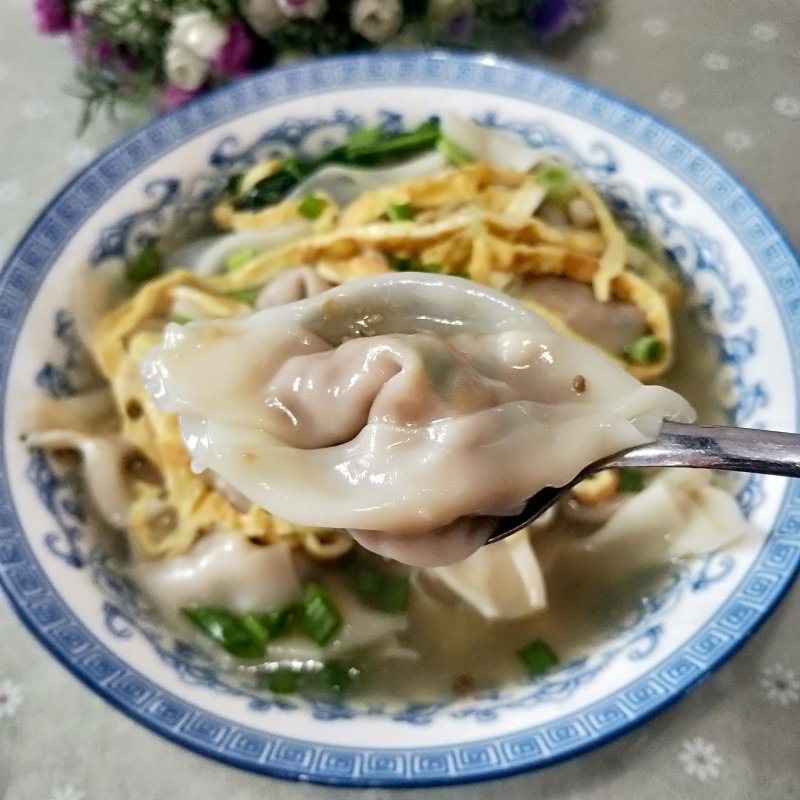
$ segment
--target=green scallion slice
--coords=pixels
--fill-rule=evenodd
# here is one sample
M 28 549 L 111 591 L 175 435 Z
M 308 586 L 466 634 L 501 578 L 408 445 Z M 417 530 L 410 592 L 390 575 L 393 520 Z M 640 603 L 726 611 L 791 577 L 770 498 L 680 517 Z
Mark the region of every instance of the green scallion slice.
M 263 656 L 264 652 L 265 640 L 255 634 L 252 628 L 243 623 L 242 618 L 227 609 L 219 607 L 189 606 L 182 609 L 183 615 L 189 620 L 205 635 L 225 650 L 233 655 L 243 658 L 257 658 Z
M 300 678 L 298 673 L 287 668 L 280 668 L 269 675 L 266 682 L 269 690 L 276 694 L 289 694 L 294 693 L 298 689 Z
M 320 584 L 312 582 L 306 586 L 302 601 L 302 624 L 304 632 L 319 645 L 324 646 L 332 639 L 342 626 L 342 617 L 340 612 L 327 589 Z
M 325 198 L 318 195 L 311 194 L 304 197 L 299 205 L 298 210 L 299 214 L 305 218 L 312 221 L 318 219 L 328 205 L 328 201 Z
M 443 154 L 450 164 L 457 166 L 463 166 L 473 162 L 475 160 L 473 156 L 450 140 L 442 136 L 437 143 L 437 149 Z
M 413 208 L 410 204 L 406 203 L 397 204 L 393 203 L 388 203 L 386 210 L 386 215 L 390 221 L 396 222 L 405 221 L 411 221 L 415 219 L 415 212 Z
M 553 163 L 547 163 L 538 167 L 535 174 L 540 186 L 546 191 L 546 199 L 554 204 L 561 205 L 565 204 L 577 194 L 577 188 L 571 172 L 569 168 Z
M 258 615 L 258 619 L 262 626 L 268 631 L 268 635 L 270 640 L 283 636 L 291 632 L 297 620 L 300 610 L 296 604 L 290 604 L 283 607 Z
M 132 260 L 126 264 L 125 271 L 125 276 L 128 281 L 135 284 L 142 284 L 158 276 L 163 270 L 163 259 L 154 244 L 149 244 L 136 256 Z
M 315 676 L 317 686 L 324 692 L 340 695 L 349 690 L 362 674 L 360 668 L 339 660 L 333 659 L 324 663 L 321 670 Z
M 243 267 L 250 261 L 258 255 L 257 249 L 250 247 L 243 247 L 232 251 L 225 257 L 223 264 L 223 272 L 229 272 L 234 271 Z
M 177 314 L 173 314 L 170 319 L 170 321 L 181 325 L 184 325 L 192 321 L 192 318 L 184 315 Z
M 228 296 L 236 301 L 250 306 L 254 305 L 261 289 L 257 287 L 252 288 L 248 288 L 232 291 L 228 293 Z
M 658 362 L 663 356 L 665 349 L 665 343 L 659 337 L 652 335 L 645 335 L 636 339 L 626 348 L 625 353 L 627 360 L 634 364 L 652 364 Z
M 643 490 L 645 485 L 645 478 L 643 472 L 638 469 L 630 467 L 623 467 L 618 470 L 618 486 L 620 491 L 632 493 L 637 493 Z
M 404 272 L 415 271 L 413 272 L 442 273 L 442 266 L 434 263 L 426 264 L 414 258 L 399 257 L 388 252 L 385 256 L 391 268 L 397 271 Z
M 527 669 L 528 674 L 532 677 L 537 677 L 547 672 L 559 663 L 559 659 L 557 655 L 550 646 L 540 639 L 535 639 L 524 646 L 517 651 L 517 655 Z
M 410 584 L 407 576 L 387 574 L 364 564 L 355 566 L 354 575 L 354 584 L 359 597 L 368 605 L 378 610 L 390 613 L 403 613 L 408 609 L 410 598 Z

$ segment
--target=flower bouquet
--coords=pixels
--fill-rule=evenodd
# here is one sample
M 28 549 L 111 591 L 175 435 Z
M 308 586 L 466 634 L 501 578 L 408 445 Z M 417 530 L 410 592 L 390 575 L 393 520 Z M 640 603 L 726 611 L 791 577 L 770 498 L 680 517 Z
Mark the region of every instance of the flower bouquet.
M 477 24 L 524 23 L 538 40 L 547 41 L 584 22 L 596 0 L 35 0 L 35 17 L 38 30 L 48 35 L 68 34 L 77 64 L 76 73 L 85 107 L 82 125 L 86 126 L 100 106 L 113 109 L 118 102 L 144 103 L 171 108 L 218 84 L 260 68 L 307 55 L 365 49 L 390 43 L 404 32 L 410 32 L 418 43 L 468 45 Z

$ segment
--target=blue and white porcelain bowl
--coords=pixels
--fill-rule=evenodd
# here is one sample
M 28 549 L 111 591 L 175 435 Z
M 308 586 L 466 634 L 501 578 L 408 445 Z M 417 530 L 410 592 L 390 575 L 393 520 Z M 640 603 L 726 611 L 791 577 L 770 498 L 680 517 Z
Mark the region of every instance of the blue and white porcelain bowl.
M 0 275 L 0 378 L 3 405 L 2 482 L 0 486 L 0 581 L 20 616 L 51 653 L 101 696 L 135 719 L 169 739 L 215 759 L 265 774 L 345 785 L 417 786 L 485 779 L 545 765 L 591 749 L 643 721 L 672 702 L 735 651 L 777 603 L 800 564 L 800 483 L 760 477 L 749 480 L 740 496 L 742 507 L 764 534 L 734 551 L 707 557 L 687 566 L 662 593 L 593 652 L 542 680 L 455 702 L 404 707 L 275 699 L 237 685 L 161 627 L 130 585 L 113 570 L 85 521 L 76 477 L 22 444 L 17 437 L 37 396 L 71 394 L 81 389 L 70 287 L 134 252 L 142 239 L 183 226 L 202 213 L 228 174 L 270 150 L 320 148 L 360 124 L 412 125 L 453 104 L 481 123 L 508 129 L 571 160 L 612 199 L 620 212 L 645 220 L 661 238 L 692 285 L 696 316 L 714 336 L 733 421 L 742 425 L 797 430 L 800 359 L 800 271 L 786 241 L 758 203 L 729 172 L 684 136 L 619 99 L 551 73 L 491 58 L 430 54 L 339 58 L 270 72 L 235 84 L 153 122 L 100 157 L 59 194 L 31 228 Z

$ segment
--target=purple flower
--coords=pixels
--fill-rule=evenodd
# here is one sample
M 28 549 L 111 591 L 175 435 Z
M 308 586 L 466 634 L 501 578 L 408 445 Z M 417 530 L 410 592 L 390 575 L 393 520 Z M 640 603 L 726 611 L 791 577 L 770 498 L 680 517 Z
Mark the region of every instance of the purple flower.
M 175 108 L 189 101 L 201 93 L 202 89 L 193 90 L 189 91 L 170 84 L 165 87 L 162 92 L 159 105 L 162 110 L 167 110 Z
M 529 26 L 541 35 L 543 39 L 548 40 L 558 37 L 572 27 L 581 24 L 585 19 L 589 8 L 595 0 L 537 0 L 527 8 L 526 17 Z
M 70 10 L 65 0 L 35 0 L 34 7 L 34 13 L 36 28 L 40 33 L 52 35 L 69 31 L 71 26 Z
M 106 63 L 114 56 L 115 50 L 113 43 L 107 38 L 93 39 L 88 18 L 80 15 L 73 18 L 70 25 L 71 47 L 73 54 L 77 61 L 84 64 L 101 64 Z
M 228 24 L 228 37 L 223 46 L 217 54 L 211 61 L 211 68 L 218 74 L 229 77 L 234 77 L 246 74 L 249 65 L 254 51 L 255 43 L 250 33 L 242 22 L 237 19 L 231 19 Z

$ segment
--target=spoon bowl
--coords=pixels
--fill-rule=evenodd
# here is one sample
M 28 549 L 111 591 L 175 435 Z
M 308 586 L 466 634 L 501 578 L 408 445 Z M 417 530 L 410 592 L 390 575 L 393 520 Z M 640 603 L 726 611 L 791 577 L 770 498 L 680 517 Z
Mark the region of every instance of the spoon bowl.
M 659 435 L 655 440 L 596 461 L 577 474 L 570 483 L 557 487 L 547 486 L 533 495 L 517 515 L 500 518 L 497 527 L 485 544 L 489 544 L 507 537 L 532 523 L 557 502 L 561 496 L 586 477 L 602 469 L 629 467 L 669 467 L 702 468 L 800 478 L 800 434 L 727 426 L 706 426 L 668 421 L 663 424 Z

